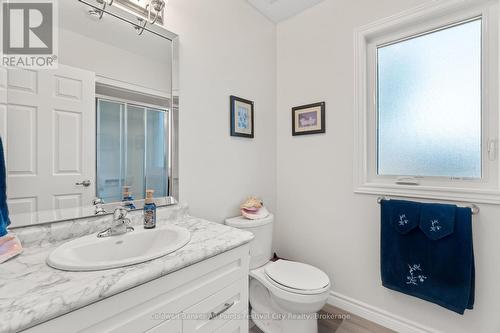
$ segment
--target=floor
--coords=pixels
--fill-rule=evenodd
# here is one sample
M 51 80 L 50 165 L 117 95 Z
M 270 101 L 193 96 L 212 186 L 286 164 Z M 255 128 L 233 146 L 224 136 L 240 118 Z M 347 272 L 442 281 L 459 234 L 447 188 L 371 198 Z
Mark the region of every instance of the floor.
M 262 331 L 255 326 L 254 326 L 249 329 L 249 333 L 263 333 Z M 249 324 L 252 325 L 252 324 L 253 323 Z
M 373 333 L 375 332 L 366 328 L 355 323 L 345 321 L 336 328 L 337 329 L 322 325 L 319 325 L 318 329 L 318 333 Z M 254 326 L 254 327 L 250 328 L 249 333 L 263 333 L 258 327 Z M 390 332 L 392 331 L 387 331 Z
M 329 319 L 320 319 L 318 322 L 318 333 L 396 333 L 396 332 L 357 316 L 351 314 L 340 309 L 328 305 L 319 313 L 324 317 Z M 249 331 L 251 333 L 264 333 L 250 322 L 251 327 Z

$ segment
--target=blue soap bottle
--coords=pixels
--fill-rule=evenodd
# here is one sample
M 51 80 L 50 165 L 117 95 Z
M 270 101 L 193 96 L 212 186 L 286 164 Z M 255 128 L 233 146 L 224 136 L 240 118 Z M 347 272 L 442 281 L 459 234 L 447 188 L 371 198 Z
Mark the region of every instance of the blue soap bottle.
M 156 227 L 156 206 L 153 200 L 153 196 L 154 190 L 146 190 L 146 197 L 144 205 L 144 228 L 147 229 L 152 229 Z
M 130 210 L 132 210 L 136 209 L 135 204 L 134 206 L 133 198 L 130 191 L 129 190 L 130 187 L 128 186 L 123 186 L 123 187 L 122 206 Z

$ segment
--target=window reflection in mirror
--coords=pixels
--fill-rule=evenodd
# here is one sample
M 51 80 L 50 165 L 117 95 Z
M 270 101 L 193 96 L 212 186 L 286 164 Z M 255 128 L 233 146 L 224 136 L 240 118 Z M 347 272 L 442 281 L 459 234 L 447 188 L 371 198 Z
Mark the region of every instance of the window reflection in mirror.
M 115 202 L 123 200 L 123 187 L 128 188 L 134 200 L 145 198 L 146 189 L 154 189 L 154 197 L 161 197 L 168 196 L 168 181 L 167 174 L 168 162 L 168 143 L 169 111 L 165 109 L 108 99 L 98 98 L 97 103 L 97 196 L 105 202 Z

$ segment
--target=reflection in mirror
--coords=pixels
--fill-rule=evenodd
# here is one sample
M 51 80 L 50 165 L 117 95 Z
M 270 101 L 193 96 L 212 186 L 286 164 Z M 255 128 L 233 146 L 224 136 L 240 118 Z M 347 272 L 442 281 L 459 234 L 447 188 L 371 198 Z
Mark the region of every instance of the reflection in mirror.
M 112 15 L 105 13 L 101 19 L 89 13 L 89 6 L 76 0 L 58 1 L 59 20 L 58 33 L 58 67 L 54 69 L 36 69 L 2 68 L 0 74 L 7 78 L 7 103 L 5 121 L 1 120 L 0 131 L 5 147 L 8 203 L 13 227 L 64 220 L 112 212 L 114 206 L 126 204 L 141 209 L 146 190 L 153 189 L 157 205 L 173 204 L 177 195 L 177 163 L 176 159 L 177 135 L 177 104 L 174 73 L 175 35 L 156 25 L 151 25 L 139 35 L 130 22 L 139 22 L 132 12 L 117 7 L 120 2 L 106 8 Z M 119 19 L 114 16 L 124 17 L 128 22 Z M 88 0 L 89 5 L 97 2 Z
M 107 202 L 116 202 L 123 199 L 123 191 L 136 194 L 130 196 L 134 199 L 145 199 L 146 189 L 153 189 L 156 197 L 167 197 L 168 180 L 167 176 L 168 168 L 168 152 L 167 148 L 169 143 L 168 127 L 171 122 L 169 119 L 170 111 L 160 106 L 153 107 L 142 105 L 136 105 L 123 101 L 97 98 L 97 196 Z

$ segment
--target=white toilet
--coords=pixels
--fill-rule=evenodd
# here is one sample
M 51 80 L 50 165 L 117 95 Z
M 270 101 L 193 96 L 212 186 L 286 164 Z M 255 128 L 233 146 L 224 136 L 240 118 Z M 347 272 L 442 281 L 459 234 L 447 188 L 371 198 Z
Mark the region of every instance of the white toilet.
M 272 257 L 272 235 L 274 218 L 272 214 L 266 218 L 258 220 L 249 220 L 242 217 L 231 218 L 226 220 L 227 225 L 252 232 L 255 236 L 250 246 L 250 284 L 249 297 L 252 310 L 252 321 L 265 333 L 318 333 L 316 314 L 326 303 L 330 289 L 330 282 L 328 276 L 319 269 L 307 264 L 284 260 L 270 261 Z

